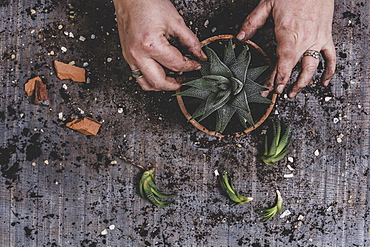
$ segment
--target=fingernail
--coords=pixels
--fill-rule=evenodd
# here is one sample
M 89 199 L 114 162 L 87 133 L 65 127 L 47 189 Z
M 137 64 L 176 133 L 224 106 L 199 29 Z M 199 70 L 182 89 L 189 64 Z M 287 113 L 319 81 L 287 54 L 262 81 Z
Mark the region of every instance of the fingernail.
M 280 94 L 283 92 L 285 86 L 283 85 L 278 85 L 276 89 L 276 91 L 279 95 Z
M 245 37 L 245 32 L 244 31 L 240 31 L 238 35 L 237 36 L 238 41 L 239 40 L 243 40 Z
M 201 61 L 206 61 L 207 60 L 207 56 L 206 55 L 203 51 L 202 49 L 201 51 Z
M 290 92 L 288 95 L 289 98 L 293 98 L 298 94 L 294 92 Z
M 201 69 L 201 65 L 199 65 L 194 69 L 196 70 L 200 70 Z

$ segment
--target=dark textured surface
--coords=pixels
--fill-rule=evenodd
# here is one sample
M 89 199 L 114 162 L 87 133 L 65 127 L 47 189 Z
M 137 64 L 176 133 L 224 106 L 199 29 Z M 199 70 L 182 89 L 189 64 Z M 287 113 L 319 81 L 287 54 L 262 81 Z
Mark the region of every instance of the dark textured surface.
M 291 122 L 295 138 L 289 154 L 293 162 L 286 158 L 273 167 L 264 166 L 257 158 L 262 138 L 261 129 L 242 137 L 221 139 L 205 135 L 187 123 L 170 92 L 143 92 L 129 76 L 129 70 L 121 55 L 112 2 L 94 0 L 90 1 L 13 1 L 0 1 L 0 78 L 2 85 L 0 92 L 0 157 L 1 166 L 0 190 L 0 246 L 245 246 L 370 246 L 369 186 L 370 182 L 369 167 L 370 138 L 369 133 L 370 93 L 369 70 L 369 3 L 365 1 L 337 1 L 333 27 L 338 59 L 338 69 L 329 89 L 324 89 L 314 83 L 295 99 L 279 98 L 276 111 Z M 199 1 L 174 1 L 190 27 L 202 39 L 214 34 L 229 33 L 235 34 L 241 22 L 258 1 Z M 164 209 L 156 208 L 139 196 L 137 187 L 142 171 L 124 161 L 122 155 L 146 167 L 155 166 L 158 186 L 165 192 L 178 194 L 174 204 Z M 229 171 L 242 194 L 255 197 L 253 202 L 236 207 L 218 190 L 215 169 Z M 90 84 L 57 80 L 52 64 L 55 59 L 65 62 L 73 61 L 80 67 L 86 62 Z M 36 75 L 41 76 L 48 87 L 51 107 L 34 106 L 23 90 L 24 82 Z M 65 122 L 77 116 L 89 116 L 104 122 L 98 136 L 88 137 L 64 127 Z M 290 210 L 290 215 L 264 223 L 255 211 L 271 206 L 275 199 L 274 189 L 280 189 L 285 200 L 284 210 Z M 272 57 L 276 46 L 273 37 L 272 24 L 270 20 L 254 39 Z M 284 178 L 284 174 L 293 174 L 293 178 Z M 59 113 L 63 114 L 65 120 L 59 119 Z M 107 236 L 100 233 L 107 228 Z M 295 171 L 287 169 L 288 163 Z M 64 54 L 60 47 L 67 47 Z

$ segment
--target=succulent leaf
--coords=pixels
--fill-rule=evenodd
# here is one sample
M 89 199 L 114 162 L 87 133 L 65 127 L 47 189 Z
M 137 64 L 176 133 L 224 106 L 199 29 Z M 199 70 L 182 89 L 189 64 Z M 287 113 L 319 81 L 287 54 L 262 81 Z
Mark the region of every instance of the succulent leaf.
M 282 120 L 274 120 L 272 124 L 272 128 L 268 132 L 265 137 L 264 152 L 261 158 L 264 163 L 268 165 L 273 165 L 273 163 L 278 161 L 285 157 L 289 150 L 292 140 L 291 128 L 289 124 L 285 125 Z
M 252 81 L 254 81 L 259 77 L 260 77 L 262 73 L 266 71 L 268 67 L 268 65 L 264 66 L 262 66 L 254 68 L 249 68 L 247 72 L 247 78 Z
M 202 116 L 199 121 L 201 121 L 220 108 L 226 104 L 229 100 L 231 96 L 231 91 L 222 91 L 217 94 L 213 93 L 211 93 L 207 99 L 205 107 L 205 110 Z
M 213 50 L 207 46 L 205 46 L 205 52 L 210 62 L 210 74 L 215 75 L 219 75 L 227 77 L 233 77 L 233 74 L 229 68 L 224 64 Z
M 217 87 L 218 84 L 226 83 L 227 84 L 228 83 L 228 79 L 222 76 L 214 75 L 209 75 L 198 79 L 187 82 L 182 85 L 190 86 L 201 89 L 207 90 L 213 92 L 217 93 L 219 89 Z
M 226 104 L 217 110 L 217 118 L 215 132 L 223 132 L 225 129 L 230 120 L 235 113 L 236 111 L 236 109 Z
M 276 192 L 276 201 L 275 206 L 274 206 L 271 208 L 265 210 L 260 213 L 265 219 L 264 220 L 265 222 L 273 218 L 276 214 L 280 213 L 283 207 L 283 200 L 281 194 L 277 189 Z
M 234 50 L 233 45 L 232 39 L 230 39 L 230 40 L 226 46 L 225 45 L 224 54 L 224 63 L 228 66 L 229 66 L 236 61 L 236 58 Z
M 144 172 L 140 180 L 139 186 L 140 193 L 142 197 L 147 199 L 153 204 L 159 207 L 165 207 L 169 205 L 173 201 L 162 201 L 159 199 L 171 199 L 176 195 L 165 195 L 161 193 L 155 183 L 155 179 L 154 174 L 155 169 L 153 168 L 149 170 Z
M 208 97 L 211 92 L 211 91 L 206 90 L 193 87 L 176 94 L 173 95 L 175 96 L 179 95 L 183 96 L 187 96 L 196 98 L 204 100 Z
M 220 175 L 219 181 L 222 189 L 227 194 L 230 199 L 236 203 L 235 205 L 240 205 L 242 204 L 250 201 L 254 199 L 251 197 L 246 197 L 240 194 L 236 191 L 232 182 L 228 177 L 227 174 L 226 170 L 221 177 Z
M 233 95 L 238 95 L 240 93 L 244 86 L 243 82 L 242 82 L 238 79 L 233 77 L 231 78 L 230 79 L 232 87 Z

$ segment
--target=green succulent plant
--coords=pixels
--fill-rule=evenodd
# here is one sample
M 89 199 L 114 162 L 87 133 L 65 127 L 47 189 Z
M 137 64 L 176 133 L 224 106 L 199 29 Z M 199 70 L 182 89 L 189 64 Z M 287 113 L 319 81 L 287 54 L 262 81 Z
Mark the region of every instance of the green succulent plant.
M 165 207 L 172 203 L 174 201 L 163 201 L 160 199 L 171 199 L 176 195 L 163 195 L 157 187 L 155 183 L 155 173 L 154 175 L 155 168 L 153 168 L 143 173 L 141 178 L 139 187 L 140 193 L 143 198 L 147 198 L 150 202 L 159 207 Z
M 265 210 L 260 213 L 265 219 L 265 221 L 267 221 L 273 218 L 276 214 L 280 213 L 283 207 L 283 200 L 281 194 L 277 189 L 276 192 L 276 205 L 271 208 Z
M 222 176 L 219 177 L 220 184 L 223 191 L 226 192 L 229 198 L 237 204 L 235 205 L 239 205 L 249 202 L 254 199 L 251 197 L 246 197 L 242 195 L 241 195 L 236 191 L 232 182 L 228 177 L 227 174 L 227 172 L 225 171 Z
M 274 165 L 273 163 L 278 161 L 285 157 L 289 150 L 289 148 L 292 142 L 292 137 L 290 124 L 285 124 L 283 120 L 274 119 L 272 123 L 272 129 L 267 133 L 265 137 L 264 148 L 264 152 L 261 158 L 264 163 L 268 165 Z
M 261 92 L 268 90 L 260 84 L 263 80 L 261 75 L 269 66 L 264 66 L 253 68 L 249 68 L 251 60 L 251 54 L 246 44 L 240 54 L 236 56 L 231 38 L 224 50 L 224 57 L 222 61 L 216 52 L 207 46 L 203 48 L 209 60 L 205 62 L 201 62 L 202 66 L 200 70 L 202 77 L 183 84 L 190 87 L 190 88 L 175 95 L 187 96 L 197 98 L 202 100 L 202 102 L 193 114 L 191 118 L 196 119 L 200 122 L 217 111 L 215 132 L 223 132 L 233 116 L 237 115 L 243 127 L 254 126 L 254 122 L 249 103 L 254 103 L 271 104 L 272 101 L 260 95 Z

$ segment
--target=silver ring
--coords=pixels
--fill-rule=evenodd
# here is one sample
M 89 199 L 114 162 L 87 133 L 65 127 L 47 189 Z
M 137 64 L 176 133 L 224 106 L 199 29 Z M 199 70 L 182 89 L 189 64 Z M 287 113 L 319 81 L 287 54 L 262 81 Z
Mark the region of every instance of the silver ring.
M 304 52 L 303 56 L 311 56 L 315 58 L 315 59 L 319 59 L 320 57 L 320 52 L 318 51 L 312 50 L 308 50 Z
M 144 76 L 140 70 L 138 69 L 134 70 L 132 70 L 132 76 L 137 79 L 137 78 L 141 78 L 144 77 Z

